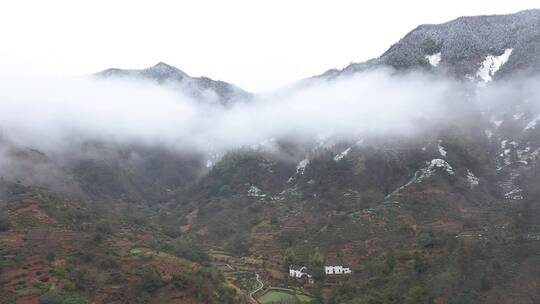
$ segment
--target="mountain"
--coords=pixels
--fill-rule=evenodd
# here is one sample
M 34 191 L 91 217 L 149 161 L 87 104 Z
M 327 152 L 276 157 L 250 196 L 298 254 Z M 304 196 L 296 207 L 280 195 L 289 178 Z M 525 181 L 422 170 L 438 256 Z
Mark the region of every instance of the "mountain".
M 384 66 L 394 74 L 420 70 L 433 77 L 447 77 L 465 84 L 446 107 L 446 119 L 432 122 L 419 121 L 419 132 L 415 136 L 360 133 L 357 138 L 276 138 L 268 143 L 230 150 L 208 162 L 208 154 L 182 152 L 164 147 L 90 140 L 53 156 L 0 139 L 0 157 L 8 160 L 0 169 L 0 299 L 30 303 L 61 297 L 60 303 L 143 303 L 244 303 L 280 301 L 295 303 L 534 303 L 538 298 L 540 235 L 540 100 L 536 88 L 540 59 L 540 10 L 531 10 L 510 15 L 465 17 L 437 25 L 423 25 L 413 30 L 380 57 L 317 76 L 319 81 L 335 81 L 344 76 Z M 144 70 L 106 70 L 97 77 L 126 77 L 176 84 L 202 100 L 206 90 L 214 91 L 222 105 L 234 101 L 236 87 L 204 78 L 193 78 L 173 67 L 162 63 Z M 288 277 L 290 264 L 308 266 L 315 283 Z M 330 263 L 351 267 L 352 276 L 325 276 L 323 266 Z M 485 97 L 486 104 L 472 102 Z
M 95 76 L 102 78 L 126 78 L 150 80 L 162 84 L 176 85 L 186 94 L 201 101 L 214 102 L 225 105 L 236 100 L 246 100 L 250 98 L 251 94 L 232 84 L 223 81 L 211 79 L 207 77 L 192 77 L 181 70 L 166 63 L 160 62 L 151 67 L 139 70 L 131 69 L 123 69 L 111 68 L 95 74 Z
M 507 15 L 500 15 L 463 17 L 441 24 L 434 25 L 430 24 L 421 25 L 407 34 L 378 58 L 362 63 L 354 63 L 341 70 L 330 70 L 322 75 L 331 77 L 358 72 L 378 66 L 390 66 L 399 70 L 403 69 L 422 68 L 436 70 L 444 70 L 444 72 L 459 78 L 480 78 L 480 80 L 489 80 L 496 72 L 496 78 L 512 77 L 518 74 L 524 75 L 539 74 L 540 68 L 540 9 L 534 9 Z
M 232 152 L 221 159 L 209 172 L 187 189 L 177 192 L 183 203 L 168 205 L 177 214 L 186 214 L 186 233 L 195 235 L 214 248 L 223 248 L 229 255 L 256 258 L 263 266 L 257 268 L 271 285 L 296 286 L 303 284 L 284 278 L 281 272 L 290 262 L 318 269 L 313 257 L 321 253 L 326 261 L 336 261 L 353 267 L 353 278 L 340 281 L 327 279 L 315 287 L 303 286 L 312 296 L 323 290 L 324 303 L 530 303 L 528 299 L 540 297 L 533 287 L 540 278 L 540 262 L 537 258 L 540 210 L 537 172 L 540 164 L 539 101 L 534 89 L 540 70 L 540 10 L 531 10 L 510 15 L 463 17 L 443 24 L 419 26 L 378 58 L 315 76 L 319 82 L 335 81 L 342 77 L 383 67 L 395 75 L 419 70 L 435 77 L 448 77 L 464 84 L 461 100 L 452 100 L 447 109 L 448 120 L 425 125 L 417 136 L 366 135 L 346 140 L 328 137 L 323 140 L 306 139 L 301 143 L 276 140 L 278 153 L 262 149 Z M 484 105 L 473 104 L 474 100 L 484 98 L 484 94 L 491 94 Z

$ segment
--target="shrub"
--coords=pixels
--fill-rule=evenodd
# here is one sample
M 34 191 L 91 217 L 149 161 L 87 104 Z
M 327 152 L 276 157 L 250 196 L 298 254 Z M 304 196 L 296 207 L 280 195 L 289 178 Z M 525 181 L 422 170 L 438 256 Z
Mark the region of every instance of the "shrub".
M 425 288 L 421 286 L 415 286 L 411 288 L 410 288 L 405 296 L 403 303 L 408 304 L 429 304 L 434 303 L 433 299 Z
M 14 295 L 7 295 L 0 292 L 0 297 L 3 299 L 1 303 L 4 304 L 16 304 L 16 296 Z
M 195 262 L 199 262 L 199 263 L 208 261 L 209 257 L 205 251 L 190 240 L 178 240 L 173 242 L 171 246 L 172 251 L 176 256 L 188 259 Z
M 385 261 L 387 268 L 389 274 L 394 268 L 396 264 L 396 262 L 395 255 L 393 249 L 389 249 L 386 254 L 385 259 Z
M 419 275 L 423 273 L 427 270 L 428 266 L 424 259 L 423 258 L 418 251 L 415 251 L 413 258 L 414 260 L 414 270 L 417 275 Z
M 179 227 L 174 225 L 169 224 L 163 226 L 163 233 L 168 236 L 172 238 L 177 238 L 181 235 Z
M 76 270 L 73 275 L 73 280 L 78 290 L 84 290 L 95 284 L 96 278 L 86 270 L 82 269 L 83 270 Z
M 112 234 L 112 228 L 110 224 L 105 222 L 101 222 L 96 225 L 96 232 L 101 234 L 108 235 Z
M 39 304 L 63 304 L 64 302 L 63 296 L 58 293 L 53 291 L 50 291 L 40 296 L 39 300 Z
M 226 244 L 225 249 L 231 253 L 238 256 L 245 256 L 249 254 L 249 247 L 248 240 L 249 236 L 248 235 L 244 233 L 240 233 L 235 235 L 232 240 L 231 240 Z
M 112 284 L 119 284 L 125 282 L 126 279 L 125 279 L 124 275 L 120 272 L 114 272 L 112 273 L 111 273 L 107 281 L 107 283 Z
M 64 297 L 63 304 L 86 304 L 88 303 L 83 297 L 76 293 L 64 293 Z
M 115 269 L 119 268 L 119 264 L 118 263 L 113 257 L 107 256 L 101 260 L 99 264 L 101 268 L 106 269 Z
M 55 260 L 55 256 L 54 252 L 49 252 L 48 254 L 47 252 L 46 259 L 46 260 L 50 262 L 54 260 Z
M 52 284 L 51 283 L 47 283 L 39 281 L 35 281 L 32 285 L 34 287 L 39 289 L 44 292 L 46 292 L 50 290 L 52 286 Z
M 164 283 L 159 275 L 159 274 L 154 271 L 150 270 L 143 270 L 138 273 L 141 279 L 140 286 L 142 289 L 150 294 L 154 293 L 160 288 L 164 285 Z
M 99 232 L 96 232 L 93 237 L 90 245 L 97 246 L 103 242 L 105 238 L 103 233 Z
M 75 257 L 76 257 L 82 261 L 85 262 L 91 262 L 94 258 L 94 253 L 89 250 L 81 249 L 83 250 L 80 250 L 75 253 Z
M 11 229 L 12 226 L 11 223 L 6 216 L 2 215 L 0 215 L 0 231 L 6 231 L 10 229 Z
M 187 287 L 191 281 L 191 279 L 189 275 L 184 273 L 180 273 L 182 274 L 175 275 L 173 279 L 174 285 L 178 288 L 183 289 Z
M 63 287 L 63 290 L 69 292 L 73 292 L 77 290 L 77 289 L 74 283 L 70 282 L 66 282 Z
M 492 286 L 490 281 L 487 277 L 483 277 L 485 278 L 482 278 L 480 286 L 480 290 L 483 292 L 487 292 L 487 291 L 491 290 Z

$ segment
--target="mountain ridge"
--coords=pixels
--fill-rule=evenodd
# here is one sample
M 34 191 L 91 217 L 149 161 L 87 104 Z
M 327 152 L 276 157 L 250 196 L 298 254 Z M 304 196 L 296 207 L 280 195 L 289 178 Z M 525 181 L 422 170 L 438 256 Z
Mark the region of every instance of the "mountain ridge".
M 181 70 L 173 66 L 163 62 L 160 62 L 150 67 L 142 69 L 128 69 L 110 68 L 93 75 L 100 78 L 127 78 L 151 80 L 161 84 L 166 84 L 181 85 L 181 90 L 200 101 L 205 101 L 205 99 L 214 99 L 218 104 L 226 105 L 237 100 L 247 100 L 251 98 L 252 94 L 231 83 L 219 80 L 214 80 L 205 76 L 197 77 L 193 77 Z M 215 94 L 215 98 L 206 94 L 209 92 Z

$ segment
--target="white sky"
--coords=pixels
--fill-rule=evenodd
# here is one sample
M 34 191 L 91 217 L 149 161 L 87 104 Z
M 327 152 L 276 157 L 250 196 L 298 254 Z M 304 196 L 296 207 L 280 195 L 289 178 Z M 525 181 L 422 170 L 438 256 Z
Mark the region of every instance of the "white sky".
M 334 68 L 342 68 L 352 61 L 359 62 L 378 56 L 416 26 L 425 23 L 440 23 L 465 15 L 512 13 L 524 9 L 540 7 L 538 0 L 460 0 L 448 1 L 422 0 L 390 1 L 386 0 L 360 1 L 274 0 L 270 1 L 240 0 L 155 1 L 117 0 L 102 1 L 50 0 L 46 1 L 4 0 L 0 2 L 0 69 L 4 71 L 12 69 L 25 69 L 77 75 L 91 73 L 111 67 L 128 68 L 142 68 L 163 61 L 179 68 L 193 76 L 204 75 L 234 83 L 250 91 L 268 90 Z

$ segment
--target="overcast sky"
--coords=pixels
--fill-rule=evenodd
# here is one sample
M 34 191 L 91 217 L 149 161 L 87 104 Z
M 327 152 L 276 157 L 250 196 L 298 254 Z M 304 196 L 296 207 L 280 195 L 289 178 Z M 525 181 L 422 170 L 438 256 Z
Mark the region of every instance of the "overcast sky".
M 298 79 L 321 73 L 330 68 L 342 68 L 352 61 L 359 62 L 378 56 L 416 26 L 425 23 L 441 23 L 463 15 L 496 14 L 511 13 L 525 9 L 540 7 L 538 0 L 507 0 L 429 1 L 419 0 L 397 1 L 378 0 L 374 1 L 321 1 L 311 0 L 293 1 L 217 0 L 177 1 L 95 0 L 89 1 L 59 0 L 3 1 L 0 5 L 0 66 L 1 70 L 24 69 L 76 75 L 90 73 L 112 67 L 127 68 L 143 68 L 161 61 L 171 64 L 194 76 L 204 75 L 234 83 L 250 91 L 258 92 L 281 86 Z

